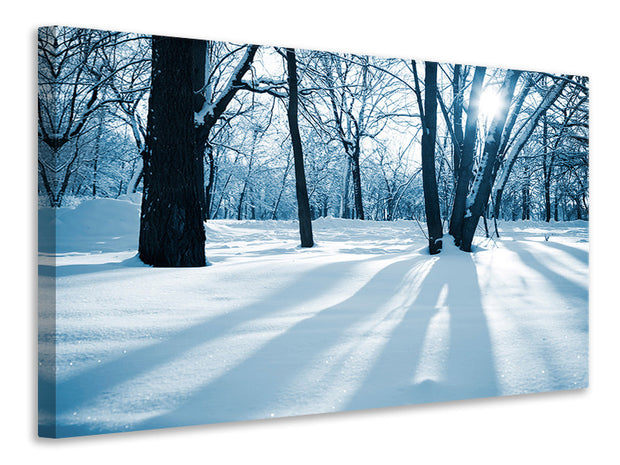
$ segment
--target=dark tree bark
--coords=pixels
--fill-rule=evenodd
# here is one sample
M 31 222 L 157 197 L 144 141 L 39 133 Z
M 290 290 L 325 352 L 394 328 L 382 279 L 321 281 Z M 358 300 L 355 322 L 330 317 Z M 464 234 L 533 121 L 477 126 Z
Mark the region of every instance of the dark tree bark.
M 529 170 L 527 164 L 525 166 L 524 175 L 525 181 L 521 189 L 522 193 L 522 215 L 521 220 L 530 220 L 530 207 L 531 203 L 530 198 L 531 197 L 530 190 L 529 176 L 530 176 Z
M 509 70 L 500 90 L 500 95 L 507 106 L 494 118 L 488 133 L 481 161 L 481 168 L 474 181 L 471 204 L 467 209 L 463 224 L 463 232 L 460 247 L 463 251 L 471 252 L 471 246 L 480 216 L 484 214 L 492 188 L 496 162 L 508 113 L 520 71 Z
M 449 232 L 454 238 L 456 246 L 460 245 L 463 232 L 463 223 L 465 214 L 467 194 L 472 175 L 473 165 L 479 109 L 479 102 L 483 83 L 486 72 L 486 67 L 476 67 L 474 74 L 467 112 L 467 117 L 460 162 L 459 166 L 457 183 L 449 227 Z
M 152 76 L 147 127 L 147 148 L 144 161 L 144 190 L 141 213 L 139 247 L 139 257 L 146 264 L 165 267 L 188 267 L 205 266 L 205 232 L 201 214 L 202 178 L 202 158 L 198 159 L 194 144 L 194 123 L 192 73 L 192 41 L 181 39 L 154 36 L 152 40 Z
M 356 143 L 351 155 L 351 172 L 353 183 L 355 215 L 357 219 L 365 220 L 361 182 L 360 159 L 360 153 L 359 140 L 356 140 Z
M 412 63 L 416 82 L 416 93 L 423 123 L 422 148 L 422 176 L 426 218 L 429 237 L 429 254 L 436 254 L 441 251 L 443 234 L 441 220 L 440 208 L 435 168 L 435 149 L 437 114 L 437 63 L 426 61 L 425 66 L 425 87 L 424 106 L 422 106 L 415 62 Z
M 354 218 L 364 220 L 365 216 L 363 202 L 363 196 L 361 182 L 360 155 L 360 142 L 358 137 L 354 142 L 342 139 L 342 142 L 348 162 L 346 176 L 344 181 L 343 206 L 343 218 Z M 350 188 L 350 180 L 352 183 L 353 189 L 353 205 L 349 206 L 349 201 L 348 197 Z
M 348 156 L 345 160 L 345 169 L 343 181 L 342 197 L 341 204 L 341 218 L 351 219 L 352 217 L 349 205 L 349 199 L 351 171 L 351 161 Z
M 313 239 L 310 208 L 309 203 L 305 176 L 301 138 L 298 125 L 298 89 L 297 76 L 296 55 L 294 49 L 286 49 L 286 56 L 288 76 L 289 94 L 289 103 L 287 112 L 293 150 L 297 200 L 298 208 L 299 227 L 302 247 L 310 247 L 314 246 Z
M 488 224 L 487 219 L 487 212 L 485 211 L 482 216 L 483 220 L 484 227 L 485 231 L 485 237 L 488 238 L 490 237 Z
M 548 149 L 548 127 L 546 113 L 543 114 L 543 136 L 542 140 L 543 146 L 543 183 L 545 206 L 545 221 L 550 222 L 552 213 L 551 210 L 551 179 L 553 171 L 553 153 L 549 160 Z
M 458 181 L 459 170 L 461 163 L 461 159 L 463 148 L 463 125 L 462 121 L 463 105 L 463 92 L 460 79 L 461 77 L 461 65 L 456 64 L 454 67 L 453 86 L 453 106 L 454 110 L 453 127 L 454 138 L 453 143 L 453 160 L 455 181 Z

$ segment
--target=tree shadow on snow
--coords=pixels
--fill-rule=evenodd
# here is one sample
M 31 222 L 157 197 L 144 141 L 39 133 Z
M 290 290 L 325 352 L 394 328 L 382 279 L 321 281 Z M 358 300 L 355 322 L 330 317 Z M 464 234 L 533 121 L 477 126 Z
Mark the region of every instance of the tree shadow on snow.
M 571 255 L 578 260 L 585 264 L 589 264 L 589 253 L 579 248 L 569 246 L 565 244 L 550 240 L 544 242 L 545 246 L 557 249 L 567 253 Z
M 376 327 L 402 309 L 395 308 L 387 312 L 379 310 L 387 299 L 409 285 L 405 280 L 416 280 L 416 274 L 411 272 L 423 260 L 423 256 L 397 262 L 382 269 L 352 297 L 296 324 L 288 330 L 270 340 L 256 352 L 222 376 L 207 384 L 174 410 L 143 422 L 138 429 L 265 418 L 285 405 L 285 415 L 292 415 L 481 397 L 499 395 L 488 328 L 482 307 L 476 271 L 471 256 L 460 253 L 458 257 L 440 257 L 423 281 L 420 292 L 390 335 L 378 358 L 348 401 L 343 401 L 331 407 L 325 403 L 325 394 L 333 393 L 333 387 L 340 387 L 344 379 L 357 373 L 345 370 L 347 362 L 356 355 L 357 347 L 363 355 L 364 337 L 373 338 L 372 324 Z M 446 304 L 450 314 L 449 354 L 444 369 L 445 375 L 439 379 L 428 379 L 416 384 L 412 380 L 421 357 L 422 346 L 429 322 L 437 312 L 436 305 L 442 291 L 447 286 Z M 345 345 L 352 328 L 365 328 L 359 340 L 353 339 L 352 348 L 334 360 L 329 360 L 330 349 Z M 307 373 L 317 373 L 315 378 L 308 377 Z M 299 411 L 290 408 L 299 404 Z
M 326 412 L 308 405 L 307 392 L 315 393 L 319 400 L 324 387 L 321 383 L 330 381 L 330 376 L 323 376 L 319 379 L 309 379 L 301 392 L 294 390 L 302 374 L 320 365 L 321 371 L 329 361 L 326 355 L 330 349 L 346 340 L 348 329 L 367 320 L 372 320 L 372 316 L 385 300 L 385 296 L 397 292 L 404 276 L 422 259 L 422 255 L 411 259 L 403 259 L 384 267 L 350 298 L 316 313 L 269 340 L 250 356 L 217 378 L 202 387 L 175 409 L 145 421 L 135 428 L 144 429 L 267 418 L 270 412 L 278 412 L 280 407 L 301 404 L 302 411 L 287 413 L 293 415 Z M 338 376 L 341 365 L 330 363 L 326 371 Z
M 588 302 L 588 287 L 571 280 L 553 270 L 532 252 L 528 251 L 524 245 L 518 241 L 514 242 L 507 241 L 502 244 L 517 255 L 524 265 L 535 271 L 545 279 L 556 290 L 558 294 L 566 298 L 575 302 Z
M 419 293 L 367 375 L 365 380 L 346 405 L 346 409 L 361 409 L 493 396 L 499 395 L 489 330 L 483 308 L 475 265 L 470 254 L 458 252 L 454 255 L 440 255 L 422 282 Z M 448 313 L 448 340 L 425 342 L 432 320 L 440 310 Z M 435 359 L 434 367 L 430 367 L 431 376 L 425 377 L 430 368 L 424 364 L 430 359 Z M 433 347 L 444 355 L 430 352 L 424 347 Z
M 130 351 L 120 357 L 89 368 L 55 386 L 43 384 L 41 388 L 45 391 L 56 389 L 56 408 L 59 416 L 82 409 L 90 405 L 100 397 L 118 386 L 179 357 L 196 346 L 202 344 L 229 333 L 241 324 L 260 318 L 264 318 L 286 312 L 288 306 L 311 300 L 314 296 L 327 293 L 338 287 L 341 278 L 352 272 L 355 267 L 360 265 L 362 261 L 354 260 L 324 265 L 305 273 L 284 289 L 279 290 L 266 297 L 268 301 L 282 303 L 266 311 L 263 307 L 252 304 L 214 317 L 185 329 L 176 332 L 163 340 L 151 345 Z M 75 425 L 58 425 L 59 436 L 67 436 L 100 432 L 106 432 L 104 427 L 76 423 Z M 305 285 L 311 276 L 314 276 L 313 286 Z M 181 423 L 166 425 L 175 426 Z
M 288 415 L 355 409 L 491 396 L 498 394 L 488 329 L 483 312 L 475 266 L 469 254 L 439 256 L 421 284 L 419 295 L 410 295 L 406 308 L 381 308 L 389 297 L 415 288 L 417 271 L 430 257 L 421 255 L 391 263 L 380 270 L 352 296 L 339 303 L 313 313 L 265 342 L 246 358 L 223 373 L 195 388 L 179 403 L 179 396 L 171 390 L 172 410 L 128 427 L 132 430 L 265 418 L 283 404 L 289 406 Z M 325 265 L 308 273 L 314 276 L 314 286 L 307 286 L 306 275 L 268 298 L 270 302 L 284 302 L 280 307 L 260 312 L 252 305 L 215 317 L 173 334 L 165 340 L 86 370 L 57 386 L 58 415 L 88 407 L 118 386 L 179 357 L 196 346 L 235 331 L 239 324 L 280 315 L 286 317 L 288 305 L 298 305 L 338 286 L 340 277 L 351 271 L 361 260 Z M 421 359 L 423 343 L 431 318 L 438 313 L 437 302 L 445 287 L 447 291 L 445 303 L 450 315 L 449 351 L 441 377 L 414 382 L 415 371 Z M 369 371 L 364 375 L 365 365 L 346 368 L 347 359 L 356 356 L 363 358 L 366 354 L 360 347 L 367 342 L 372 346 L 374 329 L 391 317 L 396 323 L 384 346 L 374 351 L 380 355 L 368 357 Z M 363 380 L 332 409 L 326 407 L 324 393 L 337 386 L 345 373 Z M 95 424 L 58 425 L 60 436 L 115 431 L 119 429 Z M 321 357 L 348 343 L 348 352 L 330 362 L 328 370 Z M 309 386 L 299 387 L 300 375 Z M 319 370 L 315 379 L 307 376 Z M 180 387 L 187 380 L 179 379 Z

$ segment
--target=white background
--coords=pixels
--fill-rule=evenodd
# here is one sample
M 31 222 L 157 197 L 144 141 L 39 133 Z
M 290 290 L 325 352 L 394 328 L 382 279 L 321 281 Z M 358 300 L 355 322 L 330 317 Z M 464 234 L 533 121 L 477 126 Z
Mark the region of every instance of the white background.
M 5 463 L 181 463 L 381 463 L 618 463 L 619 358 L 618 249 L 619 98 L 618 93 L 620 33 L 614 2 L 520 0 L 512 2 L 474 0 L 418 2 L 389 0 L 361 1 L 316 0 L 299 4 L 293 0 L 248 0 L 188 2 L 179 0 L 164 2 L 111 1 L 91 2 L 82 1 L 49 2 L 43 6 L 11 1 L 3 6 L 0 101 L 2 166 L 0 170 L 2 284 L 0 429 L 0 458 Z M 35 385 L 36 277 L 35 193 L 36 189 L 36 26 L 55 24 L 338 51 L 590 75 L 591 87 L 591 387 L 587 390 L 347 413 L 320 416 L 208 426 L 55 441 L 36 439 Z

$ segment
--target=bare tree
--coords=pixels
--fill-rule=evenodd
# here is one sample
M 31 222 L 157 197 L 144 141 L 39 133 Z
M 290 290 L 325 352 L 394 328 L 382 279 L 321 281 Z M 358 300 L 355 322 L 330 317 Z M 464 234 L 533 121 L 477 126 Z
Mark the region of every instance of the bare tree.
M 500 147 L 502 143 L 501 139 L 516 85 L 520 72 L 509 69 L 507 73 L 499 93 L 501 101 L 506 103 L 495 116 L 488 131 L 481 160 L 469 195 L 467 199 L 467 208 L 463 224 L 463 233 L 460 248 L 465 251 L 470 252 L 473 239 L 480 216 L 484 214 L 492 190 L 494 168 Z
M 476 67 L 473 79 L 468 103 L 466 124 L 461 153 L 457 171 L 457 185 L 453 204 L 449 229 L 450 234 L 454 237 L 456 245 L 460 245 L 463 232 L 463 223 L 465 214 L 467 194 L 472 176 L 474 157 L 474 153 L 476 145 L 480 95 L 486 71 L 486 67 Z M 455 133 L 459 134 L 459 127 L 455 126 Z
M 430 254 L 436 254 L 441 251 L 443 234 L 435 168 L 435 156 L 437 113 L 437 63 L 425 61 L 425 76 L 424 105 L 422 100 L 416 64 L 413 60 L 412 67 L 414 73 L 416 94 L 423 127 L 422 144 L 422 173 L 424 197 Z
M 139 35 L 63 27 L 46 27 L 39 29 L 38 40 L 39 96 L 38 100 L 39 158 L 39 172 L 49 204 L 53 207 L 60 207 L 72 174 L 76 172 L 80 162 L 80 150 L 79 139 L 88 130 L 91 119 L 103 108 L 108 108 L 115 104 L 128 101 L 126 95 L 115 95 L 111 90 L 111 82 L 119 74 L 134 71 L 149 59 L 125 54 L 117 60 L 114 67 L 108 67 L 107 56 L 111 50 L 120 48 L 122 44 L 138 40 Z
M 140 222 L 139 257 L 144 263 L 155 266 L 174 267 L 188 267 L 205 266 L 205 234 L 200 205 L 202 189 L 202 160 L 194 146 L 194 129 L 192 65 L 193 42 L 189 40 L 154 36 L 152 41 L 153 58 L 148 120 L 147 145 L 144 160 L 144 189 Z
M 541 117 L 551 106 L 560 95 L 567 83 L 567 80 L 561 79 L 556 82 L 553 87 L 546 92 L 542 100 L 528 119 L 523 124 L 503 157 L 503 162 L 499 170 L 496 170 L 495 175 L 497 179 L 496 184 L 494 178 L 494 216 L 498 218 L 501 204 L 503 191 L 509 176 L 517 157 L 530 138 Z
M 248 45 L 243 48 L 243 54 L 230 74 L 223 87 L 217 89 L 216 83 L 213 82 L 214 68 L 220 69 L 221 60 L 216 68 L 212 62 L 211 43 L 203 40 L 193 40 L 192 59 L 192 80 L 195 93 L 193 105 L 195 113 L 194 147 L 198 156 L 202 159 L 207 155 L 209 162 L 209 169 L 208 182 L 201 198 L 201 207 L 204 219 L 211 218 L 210 208 L 215 171 L 215 165 L 209 138 L 214 127 L 227 109 L 238 91 L 244 87 L 242 79 L 249 70 L 257 50 L 258 45 Z M 201 174 L 202 180 L 204 186 L 204 174 Z
M 302 144 L 298 124 L 298 89 L 297 76 L 296 55 L 294 49 L 287 48 L 286 51 L 286 56 L 288 76 L 289 92 L 288 119 L 293 150 L 299 223 L 301 242 L 301 247 L 311 247 L 314 245 L 312 232 L 312 228 L 309 203 L 305 177 Z

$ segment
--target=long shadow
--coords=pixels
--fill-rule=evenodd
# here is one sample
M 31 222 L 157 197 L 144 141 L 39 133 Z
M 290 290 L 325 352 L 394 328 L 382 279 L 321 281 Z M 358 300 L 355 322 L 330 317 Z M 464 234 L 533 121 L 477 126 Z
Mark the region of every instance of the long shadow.
M 549 247 L 557 249 L 567 253 L 571 255 L 578 260 L 587 265 L 589 262 L 589 253 L 581 249 L 569 246 L 561 243 L 550 241 L 546 241 L 544 244 Z
M 368 373 L 364 382 L 347 403 L 346 409 L 361 409 L 493 396 L 499 395 L 488 325 L 483 310 L 475 264 L 469 254 L 440 255 L 422 284 L 418 296 L 408 309 L 405 317 L 393 333 L 373 367 Z M 416 382 L 416 368 L 420 364 L 426 335 L 431 320 L 438 312 L 437 304 L 444 287 L 447 291 L 445 305 L 449 313 L 449 330 L 448 351 L 441 374 L 433 379 L 425 379 Z
M 446 278 L 448 285 L 448 295 L 446 303 L 450 313 L 450 348 L 447 362 L 445 383 L 447 387 L 446 398 L 461 399 L 480 397 L 487 397 L 499 395 L 492 345 L 487 321 L 482 304 L 480 287 L 475 264 L 470 254 L 459 261 L 459 274 L 455 273 L 453 267 L 448 263 L 443 264 L 444 269 L 440 271 Z
M 117 270 L 122 268 L 143 267 L 147 268 L 148 266 L 143 264 L 135 255 L 133 257 L 120 261 L 92 264 L 86 264 L 64 265 L 57 266 L 45 265 L 39 265 L 39 275 L 51 277 L 62 277 L 73 276 L 82 274 L 95 273 Z
M 348 328 L 378 312 L 386 297 L 398 292 L 402 279 L 423 256 L 410 259 L 405 259 L 389 265 L 380 271 L 349 299 L 325 309 L 295 324 L 284 332 L 270 340 L 245 360 L 194 393 L 175 409 L 167 413 L 152 418 L 134 426 L 135 429 L 145 429 L 261 418 L 269 408 L 277 409 L 281 402 L 290 403 L 291 399 L 304 394 L 286 389 L 299 373 L 321 354 L 341 341 Z M 303 296 L 299 296 L 299 302 L 303 302 Z M 300 403 L 305 399 L 299 398 Z
M 550 269 L 539 259 L 535 255 L 516 243 L 507 242 L 503 243 L 507 248 L 515 252 L 524 264 L 544 277 L 557 291 L 560 296 L 566 298 L 572 298 L 583 302 L 583 309 L 587 312 L 588 289 L 587 288 L 568 279 Z M 549 342 L 541 342 L 541 338 L 537 336 L 525 325 L 520 325 L 520 330 L 529 340 L 533 341 L 532 350 L 536 350 L 545 362 L 547 376 L 550 384 L 549 389 L 555 390 L 574 387 L 566 384 L 566 365 L 549 344 Z M 587 264 L 588 260 L 587 252 L 568 246 L 554 242 L 525 241 L 523 242 L 533 242 L 537 244 L 543 244 L 568 253 Z M 589 328 L 588 318 L 584 318 L 575 328 L 586 333 Z
M 83 406 L 95 400 L 99 395 L 124 382 L 134 378 L 166 362 L 174 359 L 198 344 L 202 344 L 227 333 L 241 323 L 281 312 L 286 309 L 286 303 L 259 314 L 256 309 L 256 305 L 250 305 L 209 319 L 203 322 L 174 333 L 161 342 L 129 352 L 120 358 L 96 365 L 56 385 L 56 407 L 58 415 L 79 410 Z M 266 297 L 272 302 L 298 302 L 309 301 L 318 294 L 328 293 L 339 285 L 340 279 L 362 262 L 355 260 L 321 266 L 304 274 L 286 288 Z M 68 436 L 83 433 L 84 426 L 79 425 L 75 427 L 59 425 L 58 432 L 60 436 Z M 313 287 L 309 287 L 304 284 L 310 276 L 314 276 Z
M 516 253 L 521 261 L 528 267 L 537 272 L 542 276 L 555 288 L 559 295 L 568 298 L 578 299 L 587 303 L 588 299 L 588 287 L 570 280 L 549 268 L 531 252 L 527 251 L 523 245 L 517 242 L 504 241 L 503 245 L 510 250 Z

